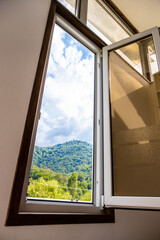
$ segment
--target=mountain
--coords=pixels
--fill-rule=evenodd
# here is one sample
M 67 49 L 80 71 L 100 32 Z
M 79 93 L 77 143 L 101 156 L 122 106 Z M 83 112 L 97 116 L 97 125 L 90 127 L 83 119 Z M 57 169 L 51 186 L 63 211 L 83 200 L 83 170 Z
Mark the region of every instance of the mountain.
M 46 169 L 50 169 L 56 173 L 66 173 L 66 174 L 74 172 L 83 172 L 87 174 L 91 175 L 92 167 L 92 156 L 93 146 L 90 144 L 86 142 L 75 140 L 60 144 L 58 144 L 54 146 L 50 147 L 41 147 L 35 146 L 34 151 L 32 163 L 32 165 L 38 166 L 40 168 Z

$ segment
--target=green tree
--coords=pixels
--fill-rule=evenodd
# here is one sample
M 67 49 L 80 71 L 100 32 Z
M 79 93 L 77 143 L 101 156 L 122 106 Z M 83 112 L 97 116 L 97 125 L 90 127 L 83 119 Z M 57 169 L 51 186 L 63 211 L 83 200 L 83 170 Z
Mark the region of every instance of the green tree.
M 80 172 L 79 174 L 78 172 L 78 181 L 83 182 L 85 178 L 84 179 L 84 174 Z
M 71 194 L 70 193 L 67 189 L 64 188 L 59 185 L 58 181 L 54 180 L 48 181 L 44 180 L 41 176 L 38 180 L 32 180 L 28 187 L 28 197 L 43 198 L 58 199 L 71 200 L 72 198 Z
M 80 201 L 91 201 L 91 197 L 92 193 L 91 191 L 87 191 L 80 199 Z
M 68 180 L 68 185 L 69 191 L 72 196 L 73 199 L 76 199 L 78 196 L 77 190 L 78 182 L 77 184 L 78 176 L 77 172 L 73 172 L 69 179 Z

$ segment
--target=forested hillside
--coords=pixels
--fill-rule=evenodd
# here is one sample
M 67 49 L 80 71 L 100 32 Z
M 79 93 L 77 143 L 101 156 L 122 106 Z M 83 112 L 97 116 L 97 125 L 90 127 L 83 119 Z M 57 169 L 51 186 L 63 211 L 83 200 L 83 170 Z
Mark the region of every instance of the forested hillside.
M 52 147 L 35 147 L 33 157 L 32 165 L 30 175 L 30 184 L 28 188 L 28 197 L 48 198 L 57 199 L 64 199 L 66 200 L 77 199 L 81 201 L 91 201 L 91 194 L 92 172 L 92 145 L 85 142 L 79 141 L 73 140 L 75 141 L 70 141 L 63 144 L 59 144 Z
M 91 171 L 92 167 L 92 145 L 87 143 L 87 142 L 78 141 L 74 140 L 75 141 L 70 141 L 63 144 L 59 144 L 52 147 L 35 147 L 33 158 L 33 165 L 35 165 L 39 167 L 39 168 L 50 169 L 55 172 L 58 173 L 65 173 L 80 172 L 80 171 L 89 173 Z

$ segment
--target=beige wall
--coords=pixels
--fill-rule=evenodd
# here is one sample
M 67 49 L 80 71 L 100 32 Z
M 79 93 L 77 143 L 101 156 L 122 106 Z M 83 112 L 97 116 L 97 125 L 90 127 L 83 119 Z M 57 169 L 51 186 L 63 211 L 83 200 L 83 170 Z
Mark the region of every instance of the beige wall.
M 1 0 L 0 3 L 0 107 L 1 111 L 0 118 L 1 123 L 0 126 L 0 202 L 0 240 L 27 240 L 31 239 L 38 240 L 59 240 L 82 239 L 101 240 L 105 239 L 114 240 L 151 240 L 149 239 L 159 240 L 160 236 L 160 230 L 159 226 L 160 218 L 160 212 L 154 212 L 129 211 L 119 210 L 116 211 L 116 224 L 97 224 L 75 225 L 63 225 L 41 226 L 9 227 L 4 226 L 6 217 L 9 199 L 20 145 L 28 105 L 37 64 L 49 6 L 50 0 Z
M 160 26 L 160 16 L 159 12 L 160 6 L 160 1 L 158 0 L 136 0 L 132 1 L 126 0 L 112 0 L 116 5 L 122 12 L 130 21 L 137 29 L 139 31 L 143 31 L 156 26 Z M 136 17 L 135 15 L 136 13 Z

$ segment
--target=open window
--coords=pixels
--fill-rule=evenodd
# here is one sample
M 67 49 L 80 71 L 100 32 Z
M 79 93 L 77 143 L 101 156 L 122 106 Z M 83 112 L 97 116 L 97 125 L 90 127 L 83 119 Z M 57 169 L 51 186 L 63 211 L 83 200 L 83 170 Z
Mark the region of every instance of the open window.
M 148 30 L 106 47 L 103 50 L 103 77 L 104 135 L 104 151 L 105 201 L 105 206 L 109 207 L 113 207 L 149 209 L 153 209 L 160 208 L 160 192 L 159 188 L 160 178 L 160 156 L 159 152 L 160 136 L 160 73 L 160 41 L 158 28 Z M 110 122 L 108 117 L 110 115 Z
M 99 144 L 101 137 L 101 128 L 98 121 L 101 117 L 100 104 L 101 85 L 100 72 L 97 68 L 100 61 L 100 49 L 78 32 L 58 15 L 57 15 L 48 55 L 49 60 L 47 62 L 46 73 L 44 77 L 38 102 L 30 148 L 28 158 L 20 206 L 20 212 L 34 212 L 81 213 L 101 213 L 102 175 L 99 171 L 102 171 L 102 159 L 100 155 L 101 150 Z
M 112 31 L 107 34 L 101 32 L 101 21 L 95 26 L 91 5 L 89 0 L 89 13 L 87 18 L 87 11 L 80 11 L 80 21 L 70 11 L 70 5 L 77 11 L 77 5 L 82 10 L 86 7 L 82 3 L 86 1 L 64 1 L 69 11 L 56 1 L 52 0 L 42 46 L 25 125 L 12 192 L 6 225 L 61 224 L 114 222 L 114 207 L 132 208 L 160 208 L 159 200 L 160 194 L 158 186 L 160 179 L 159 174 L 160 166 L 159 161 L 160 115 L 159 111 L 160 99 L 159 60 L 160 46 L 158 29 L 154 28 L 143 33 L 137 34 L 119 42 L 106 46 L 106 37 L 109 44 L 113 42 L 132 34 L 126 27 L 117 26 L 116 37 L 112 39 Z M 104 18 L 106 6 L 99 0 L 100 5 Z M 119 37 L 118 32 L 122 30 L 123 34 Z M 88 20 L 92 25 L 85 26 Z M 101 35 L 105 35 L 104 42 Z M 91 31 L 97 29 L 95 34 Z
M 61 224 L 114 222 L 114 211 L 103 207 L 103 196 L 104 190 L 103 186 L 102 135 L 102 92 L 101 57 L 102 41 L 76 19 L 77 18 L 55 1 L 52 1 L 38 65 L 28 110 L 18 161 L 6 225 Z

